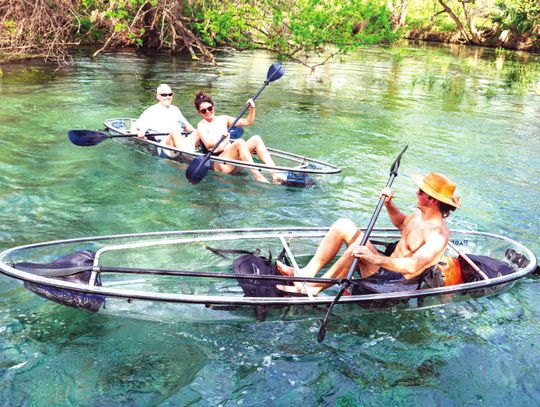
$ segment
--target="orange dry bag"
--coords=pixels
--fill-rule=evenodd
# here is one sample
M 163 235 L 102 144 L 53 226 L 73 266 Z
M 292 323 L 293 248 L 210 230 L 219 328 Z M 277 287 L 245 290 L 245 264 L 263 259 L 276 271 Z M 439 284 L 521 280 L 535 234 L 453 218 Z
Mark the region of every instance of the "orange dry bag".
M 461 268 L 458 258 L 453 258 L 449 256 L 445 256 L 444 260 L 447 264 L 447 268 L 443 272 L 445 277 L 445 281 L 444 286 L 450 286 L 455 285 L 463 283 Z

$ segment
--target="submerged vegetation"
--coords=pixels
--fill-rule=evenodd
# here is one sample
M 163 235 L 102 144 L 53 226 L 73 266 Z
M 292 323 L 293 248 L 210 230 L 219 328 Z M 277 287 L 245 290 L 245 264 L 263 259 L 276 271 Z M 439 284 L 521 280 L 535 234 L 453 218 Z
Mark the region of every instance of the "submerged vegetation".
M 122 47 L 135 47 L 142 50 L 164 50 L 174 53 L 187 51 L 193 59 L 201 59 L 215 63 L 215 53 L 219 51 L 251 49 L 255 48 L 273 51 L 285 58 L 313 67 L 359 46 L 375 44 L 389 44 L 402 37 L 536 51 L 540 51 L 540 3 L 536 0 L 253 0 L 249 2 L 237 0 L 33 0 L 11 0 L 0 4 L 0 62 L 37 57 L 62 63 L 70 60 L 73 47 L 81 45 L 93 45 L 96 53 Z M 315 63 L 309 58 L 318 57 Z
M 527 64 L 516 56 L 515 52 L 502 50 L 498 50 L 487 58 L 480 55 L 461 55 L 460 65 L 455 65 L 455 59 L 445 56 L 435 56 L 429 57 L 430 63 L 426 65 L 424 71 L 420 70 L 414 73 L 411 78 L 411 88 L 419 87 L 430 92 L 443 94 L 458 97 L 474 94 L 484 95 L 489 98 L 504 94 L 525 95 L 530 93 L 540 95 L 540 72 L 538 63 Z M 402 51 L 398 58 L 405 58 Z

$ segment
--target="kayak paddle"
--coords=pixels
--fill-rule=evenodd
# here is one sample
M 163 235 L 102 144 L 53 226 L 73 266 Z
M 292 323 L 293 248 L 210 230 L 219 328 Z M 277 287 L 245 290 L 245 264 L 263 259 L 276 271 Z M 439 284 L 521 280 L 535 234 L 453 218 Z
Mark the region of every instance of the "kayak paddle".
M 358 265 L 359 259 L 355 257 L 346 276 L 342 281 L 339 291 L 330 305 L 323 320 L 317 336 L 318 342 L 322 342 L 326 334 L 329 317 L 334 306 L 340 299 L 346 290 L 350 285 L 352 276 Z M 361 246 L 365 246 L 374 227 L 385 200 L 387 196 L 383 194 L 378 203 L 366 230 L 359 244 Z M 390 170 L 390 176 L 386 185 L 386 187 L 390 187 L 397 176 L 402 156 L 408 148 L 408 144 L 399 155 L 393 164 Z
M 127 137 L 137 137 L 139 134 L 120 134 L 110 135 L 102 132 L 89 130 L 68 130 L 68 136 L 71 142 L 76 145 L 81 146 L 94 146 L 110 138 Z M 166 136 L 170 133 L 152 133 L 151 136 Z
M 192 184 L 198 184 L 207 174 L 211 166 L 210 159 L 211 156 L 227 135 L 222 135 L 222 136 L 209 152 L 204 156 L 200 156 L 191 161 L 186 171 L 186 179 Z M 268 69 L 266 80 L 262 86 L 252 99 L 254 101 L 269 83 L 277 80 L 284 75 L 285 71 L 281 65 L 277 62 L 274 62 Z M 249 103 L 248 103 L 232 124 L 228 127 L 227 131 L 230 132 L 250 107 Z
M 231 140 L 235 140 L 240 138 L 243 136 L 244 132 L 244 128 L 240 126 L 235 126 L 237 127 L 234 127 L 229 130 L 230 138 Z

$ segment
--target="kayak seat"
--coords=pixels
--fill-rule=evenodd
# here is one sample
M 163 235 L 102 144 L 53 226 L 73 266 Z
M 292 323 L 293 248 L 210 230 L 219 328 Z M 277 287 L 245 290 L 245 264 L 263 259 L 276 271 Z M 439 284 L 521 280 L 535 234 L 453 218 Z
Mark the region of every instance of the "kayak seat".
M 126 122 L 123 120 L 114 120 L 110 123 L 111 127 L 112 127 L 118 130 L 127 130 L 126 126 Z M 106 130 L 108 130 L 107 128 Z
M 416 281 L 402 280 L 394 281 L 370 279 L 360 279 L 351 281 L 352 286 L 351 295 L 389 294 L 407 291 L 416 291 L 419 287 L 419 283 Z M 372 300 L 359 302 L 358 305 L 365 308 L 372 309 L 383 309 L 403 303 L 407 303 L 408 299 L 385 299 L 381 300 Z
M 88 285 L 91 277 L 95 252 L 88 250 L 81 250 L 73 252 L 58 259 L 50 263 L 40 263 L 20 262 L 13 265 L 14 268 L 30 273 L 47 278 Z M 67 289 L 60 288 L 45 284 L 25 281 L 24 285 L 28 290 L 49 300 L 65 305 L 94 312 L 98 311 L 105 301 L 105 297 L 97 295 L 79 292 Z M 101 286 L 101 280 L 98 273 L 95 284 L 97 286 Z
M 228 258 L 227 254 L 241 254 L 241 256 L 235 259 L 232 264 L 232 272 L 237 276 L 237 280 L 244 293 L 244 297 L 254 298 L 261 297 L 282 297 L 283 293 L 276 289 L 276 285 L 281 282 L 272 279 L 272 276 L 281 276 L 277 270 L 275 263 L 272 259 L 272 255 L 269 250 L 268 257 L 262 256 L 259 248 L 252 251 L 241 249 L 224 249 L 205 246 L 206 249 L 223 258 Z M 255 317 L 257 321 L 265 321 L 269 311 L 274 308 L 281 308 L 284 306 L 275 306 L 257 305 L 252 307 Z M 288 262 L 285 249 L 283 249 L 277 259 L 281 261 Z M 211 309 L 231 310 L 229 306 L 224 307 L 211 305 Z M 261 276 L 264 278 L 257 278 Z

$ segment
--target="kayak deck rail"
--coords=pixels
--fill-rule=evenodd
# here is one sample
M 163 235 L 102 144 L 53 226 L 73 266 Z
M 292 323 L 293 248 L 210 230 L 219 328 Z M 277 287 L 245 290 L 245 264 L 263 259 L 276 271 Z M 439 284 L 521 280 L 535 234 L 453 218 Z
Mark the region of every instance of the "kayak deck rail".
M 10 258 L 18 257 L 26 260 L 26 253 L 31 249 L 84 243 L 99 244 L 111 242 L 104 247 L 100 247 L 98 259 L 106 252 L 125 249 L 130 250 L 146 247 L 161 245 L 181 244 L 190 242 L 235 240 L 241 238 L 250 239 L 278 239 L 286 252 L 290 249 L 287 239 L 301 237 L 318 238 L 324 236 L 328 228 L 299 228 L 267 228 L 175 231 L 153 232 L 69 239 L 38 243 L 11 248 L 0 253 L 0 271 L 11 277 L 30 282 L 81 293 L 86 293 L 111 297 L 183 303 L 244 305 L 278 305 L 329 304 L 334 297 L 330 290 L 313 297 L 244 297 L 237 294 L 211 295 L 185 294 L 174 292 L 155 292 L 118 288 L 76 283 L 37 275 L 14 268 Z M 503 285 L 522 278 L 536 269 L 537 259 L 529 249 L 512 239 L 484 232 L 453 230 L 452 235 L 459 234 L 464 236 L 494 238 L 500 243 L 498 251 L 510 245 L 528 258 L 529 264 L 510 274 L 452 286 L 386 293 L 354 295 L 342 297 L 339 302 L 343 304 L 384 300 L 418 298 L 456 293 L 465 293 L 470 291 Z M 248 278 L 232 274 L 162 269 L 149 269 L 105 266 L 95 261 L 92 268 L 93 272 L 144 274 L 170 274 L 193 273 L 192 277 L 223 278 Z M 296 276 L 270 276 L 270 280 L 338 284 L 341 280 Z M 392 239 L 398 237 L 400 233 L 394 229 L 377 229 L 372 238 Z M 292 255 L 294 269 L 299 268 L 296 259 Z M 452 246 L 464 244 L 465 237 Z
M 270 166 L 263 163 L 254 162 L 250 163 L 243 161 L 231 159 L 220 159 L 219 156 L 211 156 L 209 161 L 225 164 L 231 164 L 248 169 L 255 169 L 272 172 L 281 171 L 292 171 L 296 173 L 302 173 L 316 175 L 327 175 L 341 173 L 341 168 L 320 160 L 310 158 L 296 154 L 272 148 L 267 148 L 272 156 L 278 157 L 301 165 L 294 167 L 283 165 Z M 134 137 L 131 139 L 144 145 L 149 145 L 186 156 L 190 159 L 197 157 L 206 155 L 203 151 L 186 150 L 175 147 L 162 144 L 160 142 L 146 139 L 141 139 Z M 128 134 L 128 127 L 119 128 L 114 125 L 115 122 L 123 123 L 126 122 L 130 123 L 135 120 L 131 118 L 116 118 L 114 119 L 107 119 L 104 123 L 107 130 L 119 134 Z

